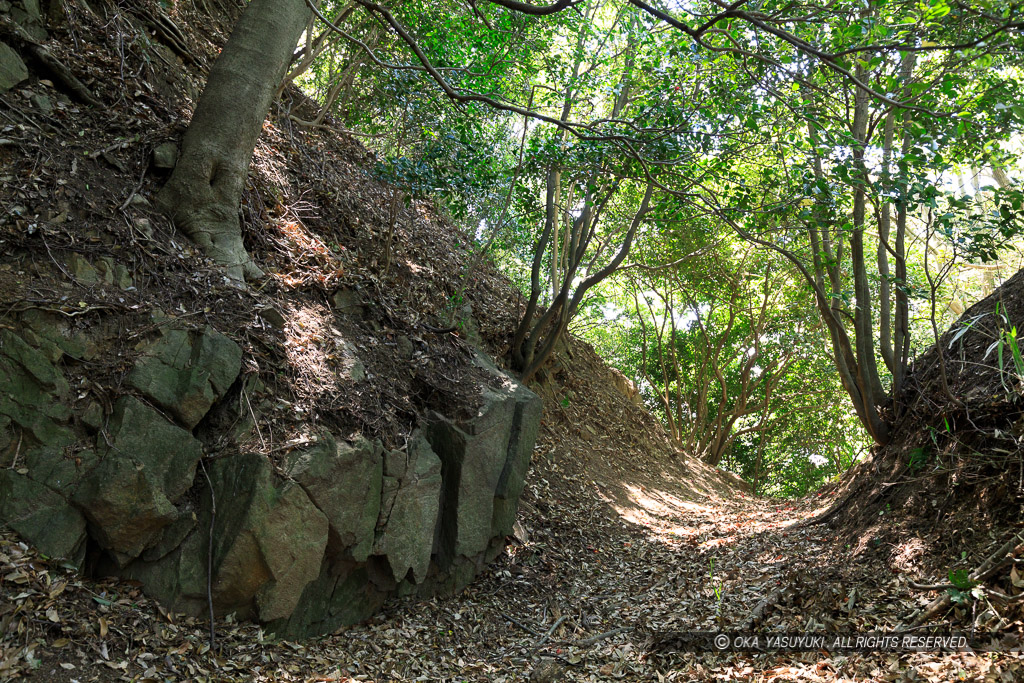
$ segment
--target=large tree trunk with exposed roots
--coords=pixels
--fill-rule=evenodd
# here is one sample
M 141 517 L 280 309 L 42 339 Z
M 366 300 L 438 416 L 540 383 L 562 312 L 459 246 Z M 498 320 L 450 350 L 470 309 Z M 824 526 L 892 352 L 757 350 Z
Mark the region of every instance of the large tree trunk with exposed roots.
M 158 206 L 169 214 L 176 225 L 212 259 L 225 267 L 229 276 L 237 280 L 261 274 L 243 246 L 238 207 L 252 155 L 274 95 L 284 76 L 295 47 L 312 13 L 305 0 L 251 0 L 237 23 L 228 42 L 213 66 L 189 127 L 182 141 L 179 160 L 170 179 L 157 196 Z

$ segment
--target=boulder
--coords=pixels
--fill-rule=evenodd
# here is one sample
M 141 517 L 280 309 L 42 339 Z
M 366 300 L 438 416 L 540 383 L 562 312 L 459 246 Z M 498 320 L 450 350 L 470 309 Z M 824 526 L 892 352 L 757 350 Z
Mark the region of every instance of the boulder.
M 225 393 L 237 377 L 241 367 L 241 349 L 234 342 L 210 327 L 206 327 L 200 334 L 182 329 L 165 329 L 162 337 L 149 347 L 144 355 L 136 364 L 129 378 L 129 383 L 156 403 L 173 414 L 190 431 L 206 414 L 215 401 Z
M 270 510 L 257 537 L 263 555 L 272 576 L 272 581 L 261 588 L 256 597 L 259 618 L 266 622 L 288 617 L 296 607 L 307 584 L 317 578 L 324 558 L 328 535 L 328 523 L 326 518 L 312 503 L 300 486 L 286 484 L 278 491 L 279 495 Z
M 0 42 L 0 92 L 6 92 L 28 78 L 28 70 L 26 65 L 17 52 L 5 43 Z
M 329 633 L 344 625 L 356 623 L 367 619 L 377 612 L 383 604 L 387 594 L 374 588 L 365 566 L 348 566 L 338 569 L 325 561 L 320 577 L 306 586 L 298 605 L 289 618 L 276 620 L 267 625 L 266 630 L 278 637 L 295 638 L 304 638 L 314 634 Z
M 151 546 L 142 554 L 141 559 L 148 562 L 157 562 L 168 555 L 181 545 L 197 526 L 197 518 L 191 502 L 187 502 L 176 509 L 176 518 L 164 530 L 158 542 Z
M 21 337 L 8 330 L 0 330 L 0 413 L 8 422 L 22 428 L 32 442 L 59 448 L 74 442 L 74 434 L 66 425 L 71 413 L 63 401 L 67 399 L 69 387 L 62 375 L 44 354 L 28 345 Z
M 272 305 L 264 305 L 258 309 L 258 313 L 261 319 L 273 328 L 279 330 L 284 330 L 287 324 L 287 320 L 282 312 L 276 307 Z
M 163 528 L 176 519 L 176 510 L 171 502 L 133 458 L 108 454 L 83 482 L 74 496 L 74 501 L 84 512 L 90 523 L 91 536 L 122 566 L 139 555 L 148 547 L 157 541 Z
M 317 508 L 326 516 L 330 530 L 329 548 L 332 554 L 344 553 L 356 561 L 365 561 L 371 552 L 380 509 L 383 468 L 382 449 L 380 445 L 361 438 L 351 444 L 336 441 L 329 433 L 322 432 L 316 445 L 308 449 L 293 452 L 287 460 L 286 471 L 304 490 Z
M 127 289 L 133 286 L 133 282 L 128 268 L 109 257 L 102 257 L 96 261 L 96 270 L 103 283 L 109 285 L 115 285 L 122 289 Z
M 459 424 L 435 413 L 428 434 L 430 444 L 441 460 L 444 487 L 438 535 L 437 558 L 441 570 L 446 570 L 457 556 L 472 557 L 487 551 L 497 522 L 498 529 L 506 534 L 511 530 L 515 507 L 523 483 L 514 481 L 515 474 L 525 470 L 539 423 L 540 399 L 518 382 L 492 365 L 486 358 L 478 355 L 476 364 L 489 375 L 482 393 L 482 404 L 476 416 Z M 503 518 L 495 521 L 495 498 L 500 492 L 509 503 L 501 506 Z
M 95 285 L 99 283 L 101 279 L 101 275 L 95 266 L 87 259 L 83 256 L 77 253 L 72 253 L 68 259 L 66 264 L 71 275 L 75 280 L 82 284 L 89 285 Z
M 255 616 L 265 622 L 289 617 L 298 603 L 306 586 L 320 575 L 328 538 L 328 520 L 313 504 L 300 486 L 294 483 L 276 481 L 266 457 L 256 454 L 240 454 L 214 462 L 210 470 L 210 476 L 219 505 L 214 534 L 214 566 L 213 597 L 215 606 L 221 613 L 236 612 L 241 616 Z
M 179 517 L 174 504 L 191 486 L 197 464 L 202 454 L 200 443 L 187 432 L 170 423 L 154 410 L 133 397 L 123 397 L 116 402 L 109 426 L 109 437 L 97 438 L 100 463 L 83 480 L 74 495 L 73 501 L 85 514 L 100 545 L 109 551 L 121 567 L 160 540 L 162 529 Z
M 413 357 L 415 350 L 414 344 L 410 338 L 404 335 L 400 335 L 395 339 L 396 347 L 396 352 L 399 359 L 404 360 L 409 360 Z
M 6 469 L 0 469 L 0 519 L 47 556 L 65 559 L 79 566 L 84 558 L 86 533 L 85 519 L 59 494 L 25 475 Z
M 518 506 L 519 498 L 525 485 L 525 481 L 539 429 L 542 412 L 542 400 L 522 385 L 517 385 L 513 391 L 515 406 L 506 460 L 495 489 L 491 530 L 492 538 L 503 539 L 512 533 Z
M 432 413 L 422 420 L 405 447 L 385 452 L 381 444 L 361 438 L 345 443 L 324 430 L 314 441 L 274 462 L 264 455 L 223 450 L 206 464 L 206 476 L 195 477 L 204 443 L 241 442 L 253 426 L 251 408 L 240 409 L 240 396 L 260 392 L 255 374 L 239 380 L 241 349 L 211 328 L 190 331 L 163 315 L 152 319 L 166 330 L 143 350 L 128 380 L 146 399 L 121 395 L 108 416 L 98 401 L 83 395 L 76 403 L 58 363 L 65 357 L 84 358 L 102 348 L 117 327 L 90 326 L 87 337 L 61 319 L 27 312 L 17 333 L 0 328 L 0 519 L 49 554 L 82 563 L 87 539 L 106 552 L 96 554 L 95 571 L 140 580 L 146 592 L 177 610 L 203 616 L 207 608 L 207 562 L 215 612 L 260 620 L 276 634 L 302 638 L 370 617 L 389 596 L 437 594 L 461 589 L 500 552 L 511 529 L 539 423 L 540 399 L 481 356 L 475 361 L 484 378 L 478 409 L 469 419 Z M 98 259 L 101 283 L 118 279 L 116 262 Z M 351 344 L 343 347 L 353 382 L 362 371 Z M 416 352 L 412 342 L 404 338 L 395 348 L 403 357 Z
M 30 376 L 38 386 L 47 392 L 62 396 L 68 394 L 68 384 L 61 374 L 44 354 L 33 348 L 20 337 L 9 330 L 0 330 L 0 357 L 16 364 Z M 9 387 L 9 391 L 17 387 Z
M 52 114 L 54 106 L 52 100 L 46 95 L 38 93 L 31 94 L 30 100 L 35 107 L 42 113 L 47 116 Z
M 11 420 L 9 416 L 4 414 L 0 414 L 0 454 L 11 445 L 15 440 L 11 428 Z M 9 467 L 9 463 L 5 462 L 5 458 L 0 460 L 0 464 L 5 464 Z
M 83 476 L 97 464 L 97 458 L 94 450 L 88 449 L 75 452 L 66 447 L 40 446 L 25 452 L 24 461 L 30 478 L 65 496 L 72 494 Z
M 414 583 L 420 583 L 425 579 L 431 556 L 439 510 L 442 481 L 441 462 L 422 433 L 416 432 L 410 440 L 406 453 L 398 451 L 389 454 L 387 478 L 394 482 L 394 487 L 381 511 L 373 554 L 386 557 L 395 582 L 400 582 L 407 578 Z
M 152 154 L 152 161 L 155 168 L 163 170 L 169 170 L 174 168 L 177 162 L 178 152 L 177 144 L 171 141 L 162 143 L 154 148 Z
M 176 547 L 160 558 L 147 560 L 152 551 L 147 551 L 142 558 L 122 569 L 110 566 L 111 573 L 117 573 L 126 578 L 139 581 L 147 594 L 161 601 L 174 611 L 198 615 L 207 614 L 207 559 L 209 518 L 208 510 L 204 525 L 200 524 Z
M 97 439 L 98 450 L 106 444 L 107 450 L 103 458 L 116 454 L 120 457 L 130 457 L 144 469 L 157 487 L 172 501 L 176 501 L 192 486 L 197 464 L 202 454 L 201 445 L 191 434 L 169 422 L 158 412 L 132 396 L 124 396 L 116 402 L 108 426 L 109 445 L 103 436 Z
M 612 378 L 612 383 L 616 390 L 628 399 L 634 405 L 639 406 L 642 402 L 639 392 L 639 388 L 634 381 L 624 375 L 622 372 L 615 368 L 609 368 Z
M 40 43 L 48 40 L 48 35 L 44 27 L 43 18 L 38 0 L 22 0 L 14 5 L 10 11 L 10 17 L 19 24 L 26 34 L 35 41 Z
M 343 288 L 334 293 L 331 297 L 330 301 L 332 309 L 337 313 L 341 315 L 360 317 L 364 314 L 362 300 L 358 292 L 351 289 Z
M 40 6 L 39 0 L 20 0 L 20 3 L 29 17 L 37 21 L 42 22 L 43 18 Z
M 51 362 L 56 363 L 65 355 L 81 360 L 91 360 L 100 352 L 96 341 L 86 334 L 72 329 L 67 318 L 46 311 L 36 310 L 28 310 L 21 316 L 21 320 L 28 328 L 21 331 L 25 339 L 42 352 Z

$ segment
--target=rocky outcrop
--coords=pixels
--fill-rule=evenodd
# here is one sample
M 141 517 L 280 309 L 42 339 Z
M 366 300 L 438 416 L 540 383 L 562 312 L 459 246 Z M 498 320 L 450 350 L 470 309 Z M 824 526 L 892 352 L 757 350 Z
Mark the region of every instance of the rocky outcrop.
M 382 492 L 382 503 L 376 527 L 377 531 L 373 553 L 386 559 L 393 579 L 398 583 L 406 580 L 416 585 L 426 578 L 434 545 L 434 538 L 439 516 L 442 489 L 441 462 L 422 432 L 413 435 L 406 451 L 394 451 L 388 454 Z
M 442 566 L 450 565 L 458 556 L 469 557 L 485 552 L 494 533 L 509 534 L 513 520 L 507 519 L 507 515 L 494 516 L 495 500 L 504 500 L 510 494 L 509 479 L 517 472 L 525 473 L 540 417 L 540 403 L 530 391 L 507 376 L 496 374 L 497 384 L 484 389 L 484 404 L 475 418 L 460 424 L 435 413 L 430 430 L 430 440 L 442 461 L 442 477 L 445 483 L 438 542 L 438 559 Z M 477 361 L 483 367 L 491 369 L 482 358 Z M 514 491 L 517 500 L 521 487 Z
M 5 43 L 0 42 L 0 93 L 9 90 L 28 78 L 28 71 L 26 65 L 17 52 Z
M 129 378 L 130 384 L 158 405 L 169 411 L 186 427 L 192 429 L 204 417 L 216 400 L 226 392 L 240 372 L 241 349 L 229 339 L 208 326 L 200 334 L 180 329 L 165 329 L 161 337 L 147 349 L 146 354 L 136 365 Z
M 93 537 L 123 566 L 159 541 L 164 528 L 179 518 L 175 504 L 191 486 L 202 451 L 199 442 L 188 432 L 170 423 L 158 413 L 135 398 L 126 395 L 117 402 L 108 428 L 109 444 L 101 452 L 98 464 L 83 476 L 71 500 L 87 517 Z
M 639 406 L 642 402 L 638 387 L 634 381 L 627 377 L 620 371 L 615 368 L 608 368 L 612 377 L 614 387 L 633 404 Z
M 0 329 L 0 496 L 0 520 L 49 555 L 82 564 L 89 546 L 98 572 L 137 579 L 149 593 L 176 610 L 204 615 L 209 591 L 216 612 L 259 620 L 280 635 L 299 637 L 326 632 L 372 615 L 389 595 L 430 595 L 463 587 L 499 552 L 511 530 L 540 419 L 540 399 L 479 355 L 473 363 L 482 379 L 477 412 L 467 419 L 427 412 L 403 449 L 387 450 L 380 443 L 360 437 L 348 442 L 322 428 L 302 445 L 276 456 L 223 447 L 224 439 L 239 441 L 255 423 L 238 420 L 239 395 L 254 383 L 239 377 L 243 352 L 237 344 L 210 326 L 194 329 L 158 315 L 153 338 L 136 346 L 139 354 L 125 374 L 127 392 L 105 410 L 95 401 L 77 401 L 59 365 L 92 356 L 105 342 L 74 331 L 54 317 L 26 313 L 19 333 Z M 212 435 L 221 443 L 215 456 L 202 459 Z
M 289 471 L 314 502 L 324 501 L 328 489 L 336 498 L 320 506 L 329 522 L 328 542 L 318 578 L 307 585 L 292 615 L 270 625 L 278 634 L 295 636 L 328 631 L 371 614 L 388 595 L 428 595 L 462 589 L 501 548 L 514 523 L 515 511 L 539 426 L 541 403 L 539 398 L 480 355 L 475 362 L 486 374 L 478 414 L 467 420 L 454 420 L 432 412 L 423 428 L 413 433 L 405 449 L 381 454 L 379 446 L 362 441 L 349 445 L 322 436 L 316 445 L 290 457 Z M 371 551 L 365 556 L 365 534 L 371 516 L 374 521 Z
M 372 549 L 382 493 L 383 461 L 381 445 L 361 439 L 352 444 L 338 442 L 327 432 L 321 434 L 317 444 L 311 448 L 292 452 L 287 461 L 287 474 L 299 484 L 318 508 L 325 515 L 329 525 L 329 548 L 334 555 L 346 554 L 355 561 L 362 562 L 368 558 Z
M 75 434 L 70 428 L 71 411 L 66 406 L 70 399 L 68 383 L 46 355 L 9 330 L 0 330 L 0 471 L 0 520 L 32 542 L 45 554 L 66 559 L 77 564 L 84 558 L 86 529 L 84 516 L 67 501 L 67 493 L 84 471 L 80 465 L 92 463 L 92 457 L 66 458 L 66 450 L 75 443 Z

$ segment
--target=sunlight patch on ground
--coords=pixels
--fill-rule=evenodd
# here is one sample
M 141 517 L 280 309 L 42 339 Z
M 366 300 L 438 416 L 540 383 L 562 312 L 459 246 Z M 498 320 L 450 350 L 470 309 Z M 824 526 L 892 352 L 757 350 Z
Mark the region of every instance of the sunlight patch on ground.
M 335 327 L 333 315 L 326 307 L 318 304 L 296 308 L 286 314 L 284 349 L 293 374 L 293 385 L 298 395 L 307 397 L 338 390 L 340 379 L 351 375 L 355 369 L 356 362 L 339 330 Z M 296 404 L 295 409 L 301 412 L 303 408 Z
M 627 507 L 613 503 L 613 507 L 620 516 L 627 521 L 654 529 L 661 533 L 681 535 L 693 531 L 687 526 L 678 526 L 670 523 L 678 520 L 680 516 L 691 517 L 695 515 L 709 515 L 713 509 L 703 505 L 682 499 L 672 494 L 662 491 L 645 489 L 639 485 L 623 484 L 630 501 L 636 507 Z
M 911 572 L 920 570 L 920 560 L 928 554 L 929 546 L 925 541 L 919 538 L 911 538 L 895 546 L 890 557 L 890 562 L 897 568 L 905 572 Z

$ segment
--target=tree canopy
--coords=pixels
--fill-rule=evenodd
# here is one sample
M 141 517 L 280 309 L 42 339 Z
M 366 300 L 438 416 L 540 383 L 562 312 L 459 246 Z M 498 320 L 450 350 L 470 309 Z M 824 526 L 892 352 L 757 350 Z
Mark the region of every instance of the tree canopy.
M 705 0 L 683 4 L 629 0 L 562 0 L 544 5 L 512 0 L 417 3 L 254 1 L 247 7 L 221 62 L 266 40 L 244 32 L 261 21 L 288 28 L 274 46 L 279 63 L 262 66 L 263 95 L 239 100 L 214 67 L 209 86 L 225 100 L 213 109 L 256 107 L 294 81 L 319 104 L 319 115 L 290 117 L 298 126 L 340 125 L 379 152 L 377 174 L 393 183 L 394 203 L 431 195 L 474 238 L 479 259 L 491 259 L 521 287 L 524 306 L 518 329 L 509 330 L 508 362 L 527 380 L 537 375 L 567 329 L 587 337 L 633 379 L 681 448 L 780 492 L 801 490 L 847 467 L 869 441 L 884 445 L 901 410 L 899 398 L 912 362 L 968 304 L 1020 268 L 1021 191 L 1015 181 L 1022 120 L 1020 5 L 992 0 L 883 0 L 802 4 L 785 1 Z M 197 241 L 221 244 L 225 221 L 179 214 Z M 192 127 L 205 155 L 219 132 L 203 122 L 205 92 Z M 218 192 L 208 215 L 222 216 L 231 194 Z M 176 177 L 207 171 L 185 168 Z

